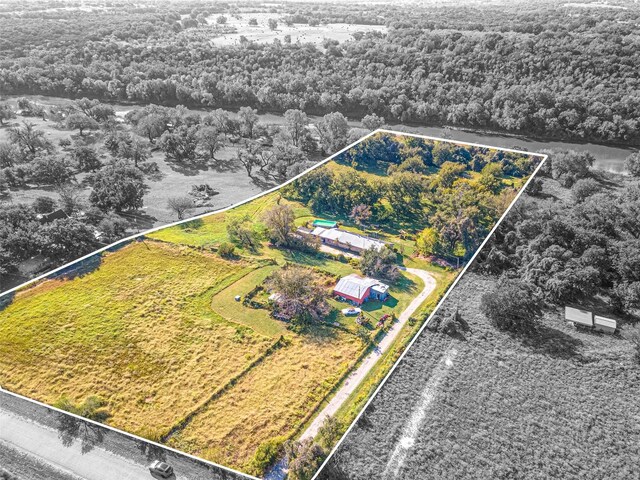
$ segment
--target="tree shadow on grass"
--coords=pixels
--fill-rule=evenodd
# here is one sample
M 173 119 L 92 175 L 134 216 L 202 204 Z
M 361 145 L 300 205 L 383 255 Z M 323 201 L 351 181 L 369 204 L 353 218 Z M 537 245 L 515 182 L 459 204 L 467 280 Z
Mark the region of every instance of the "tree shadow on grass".
M 213 171 L 220 173 L 228 171 L 234 171 L 239 170 L 239 166 L 233 158 L 228 159 L 217 159 L 209 161 L 209 164 L 208 164 Z
M 253 176 L 250 176 L 252 183 L 262 190 L 267 190 L 272 188 L 278 185 L 279 183 L 273 181 L 262 179 L 252 175 Z
M 565 359 L 575 359 L 581 362 L 587 361 L 578 350 L 583 344 L 582 341 L 567 334 L 559 330 L 542 325 L 539 325 L 533 334 L 519 336 L 521 343 L 525 346 L 530 348 L 536 352 L 548 355 L 554 358 Z
M 360 308 L 365 312 L 371 312 L 376 311 L 381 309 L 385 306 L 389 308 L 394 308 L 399 304 L 398 299 L 390 295 L 384 302 L 377 300 L 370 300 L 362 304 Z
M 184 176 L 196 176 L 205 171 L 209 171 L 209 166 L 206 161 L 200 161 L 194 162 L 188 165 L 183 163 L 172 161 L 167 161 L 167 165 L 174 171 Z
M 136 442 L 136 446 L 140 452 L 140 453 L 144 455 L 147 461 L 151 462 L 157 460 L 166 462 L 166 450 L 159 446 L 143 441 Z
M 85 276 L 99 269 L 103 258 L 101 253 L 97 253 L 87 258 L 79 260 L 47 277 L 50 278 L 63 278 L 69 280 Z
M 195 218 L 197 219 L 190 220 L 185 222 L 178 225 L 180 229 L 185 230 L 196 230 L 200 228 L 204 225 L 204 221 L 200 218 Z
M 301 333 L 306 341 L 319 344 L 324 343 L 331 342 L 336 340 L 338 335 L 338 330 L 327 325 L 317 324 L 314 323 L 307 326 Z
M 81 445 L 81 452 L 83 455 L 91 451 L 96 446 L 102 443 L 107 432 L 105 428 L 99 426 L 58 411 L 57 416 L 58 425 L 57 426 L 58 435 L 64 447 L 69 447 L 75 443 L 75 441 L 79 441 Z
M 15 297 L 15 291 L 13 291 L 0 296 L 0 312 L 2 311 L 10 305 L 13 301 Z

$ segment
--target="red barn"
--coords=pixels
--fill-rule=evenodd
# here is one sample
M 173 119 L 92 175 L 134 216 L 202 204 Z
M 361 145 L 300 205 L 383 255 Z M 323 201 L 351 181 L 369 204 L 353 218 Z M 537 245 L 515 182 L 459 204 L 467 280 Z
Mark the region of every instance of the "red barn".
M 334 295 L 350 301 L 358 305 L 360 305 L 370 299 L 374 299 L 384 301 L 388 296 L 388 292 L 389 286 L 372 278 L 362 277 L 356 274 L 351 274 L 340 279 L 334 289 Z

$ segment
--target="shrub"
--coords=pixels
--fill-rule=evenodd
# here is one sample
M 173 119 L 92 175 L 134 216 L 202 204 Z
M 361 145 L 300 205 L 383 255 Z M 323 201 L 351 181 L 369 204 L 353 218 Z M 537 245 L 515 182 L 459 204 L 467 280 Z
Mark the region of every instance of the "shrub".
M 219 245 L 218 250 L 219 255 L 224 258 L 228 258 L 234 256 L 235 252 L 235 245 L 229 242 L 224 242 Z
M 535 321 L 540 312 L 539 301 L 533 293 L 533 289 L 528 283 L 515 279 L 510 279 L 503 277 L 493 290 L 482 296 L 480 308 L 483 314 L 499 329 L 518 333 L 525 333 L 535 330 Z
M 320 428 L 318 432 L 318 441 L 319 445 L 328 450 L 339 440 L 343 428 L 340 422 L 335 418 L 335 417 L 331 416 L 326 418 L 326 419 Z
M 363 344 L 367 345 L 372 342 L 371 341 L 371 337 L 368 329 L 364 327 L 361 327 L 357 330 L 356 335 L 363 343 Z
M 56 205 L 56 201 L 52 198 L 47 196 L 38 196 L 34 201 L 33 206 L 34 210 L 38 213 L 42 214 L 51 212 L 55 209 Z
M 640 325 L 636 325 L 629 328 L 625 331 L 625 337 L 632 342 L 635 348 L 635 352 L 634 357 L 635 361 L 640 364 Z
M 249 465 L 249 473 L 260 476 L 265 472 L 267 468 L 271 466 L 277 459 L 282 450 L 285 439 L 282 437 L 275 437 L 260 444 L 255 453 Z
M 576 202 L 581 203 L 587 198 L 601 191 L 601 187 L 599 183 L 595 180 L 591 178 L 584 178 L 576 181 L 572 187 L 571 190 L 572 195 Z
M 640 152 L 635 152 L 626 158 L 625 163 L 625 167 L 629 172 L 630 175 L 636 177 L 640 177 Z

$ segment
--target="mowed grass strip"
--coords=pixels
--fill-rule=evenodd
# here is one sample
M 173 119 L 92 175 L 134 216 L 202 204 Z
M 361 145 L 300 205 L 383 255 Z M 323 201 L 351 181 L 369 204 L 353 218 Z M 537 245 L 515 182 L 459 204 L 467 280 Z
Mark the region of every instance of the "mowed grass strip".
M 336 384 L 357 358 L 363 347 L 361 341 L 352 335 L 326 327 L 317 327 L 312 334 L 291 337 L 291 343 L 269 356 L 208 408 L 194 419 L 186 429 L 171 439 L 170 445 L 207 459 L 245 471 L 251 471 L 251 461 L 259 446 L 270 439 L 288 437 L 302 423 L 308 414 Z
M 156 439 L 219 387 L 240 372 L 272 344 L 273 340 L 221 318 L 208 308 L 211 296 L 243 270 L 255 268 L 246 261 L 231 262 L 187 248 L 147 241 L 129 245 L 117 252 L 106 255 L 96 271 L 77 279 L 47 281 L 18 293 L 12 304 L 0 313 L 0 383 L 5 388 L 51 404 L 64 394 L 78 402 L 90 395 L 98 395 L 108 401 L 112 417 L 108 423 L 133 433 Z
M 236 282 L 221 291 L 213 297 L 211 304 L 212 309 L 223 317 L 229 320 L 249 327 L 263 335 L 276 338 L 287 332 L 286 323 L 272 318 L 269 310 L 260 308 L 250 308 L 235 300 L 236 295 L 240 295 L 243 299 L 255 286 L 263 284 L 266 278 L 272 273 L 280 267 L 272 265 L 260 268 L 251 272 Z

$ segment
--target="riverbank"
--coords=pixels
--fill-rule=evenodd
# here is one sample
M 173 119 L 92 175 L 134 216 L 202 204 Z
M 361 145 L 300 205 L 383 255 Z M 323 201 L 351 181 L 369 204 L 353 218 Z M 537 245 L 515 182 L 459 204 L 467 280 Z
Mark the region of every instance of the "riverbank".
M 587 151 L 596 158 L 594 168 L 619 173 L 625 173 L 624 163 L 625 159 L 638 148 L 631 144 L 627 145 L 615 142 L 605 144 L 575 140 L 566 140 L 555 138 L 539 138 L 508 132 L 500 132 L 477 128 L 445 126 L 432 126 L 408 123 L 400 123 L 392 121 L 386 125 L 390 129 L 434 137 L 445 138 L 456 141 L 489 145 L 497 147 L 512 148 L 533 152 L 556 149 Z M 75 100 L 74 98 L 31 94 L 25 95 L 8 95 L 6 99 L 12 99 L 24 97 L 36 102 L 53 104 Z M 122 101 L 118 102 L 104 102 L 112 105 L 118 116 L 123 116 L 128 112 L 136 108 L 143 108 L 146 104 Z M 284 123 L 284 115 L 280 112 L 263 111 L 257 115 L 262 123 L 280 125 Z M 361 121 L 353 118 L 348 118 L 349 126 L 362 128 Z M 214 108 L 197 108 L 189 107 L 188 110 L 200 113 L 211 112 Z M 310 114 L 309 118 L 314 125 L 321 119 L 322 115 Z M 223 108 L 236 113 L 238 107 L 227 106 Z

